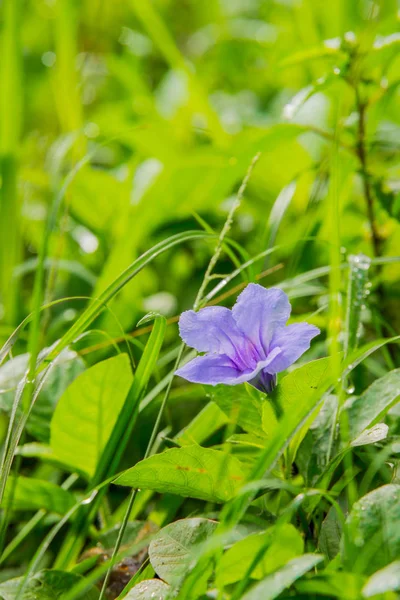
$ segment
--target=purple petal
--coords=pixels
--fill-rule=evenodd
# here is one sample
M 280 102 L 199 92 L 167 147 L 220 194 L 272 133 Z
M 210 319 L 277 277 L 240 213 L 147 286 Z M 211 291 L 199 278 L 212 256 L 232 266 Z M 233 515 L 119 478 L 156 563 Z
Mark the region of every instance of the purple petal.
M 182 313 L 179 323 L 180 335 L 183 340 L 187 345 L 196 349 L 201 352 L 209 352 L 217 354 L 226 355 L 234 361 L 236 366 L 240 369 L 247 368 L 254 368 L 259 358 L 255 350 L 252 345 L 239 330 L 233 318 L 232 313 L 229 309 L 217 306 L 215 307 L 208 307 L 196 312 L 191 310 Z
M 232 310 L 233 317 L 240 331 L 244 333 L 252 342 L 255 346 L 260 354 L 264 357 L 268 354 L 271 341 L 275 331 L 281 329 L 286 323 L 290 315 L 291 307 L 287 295 L 281 290 L 277 288 L 272 288 L 268 289 L 256 284 L 249 284 L 239 296 L 235 305 Z
M 316 327 L 307 323 L 296 323 L 285 327 L 275 332 L 271 342 L 271 348 L 279 347 L 280 351 L 279 353 L 266 368 L 267 373 L 274 374 L 283 371 L 296 361 L 305 351 L 309 349 L 311 340 L 320 333 L 320 330 Z
M 176 371 L 177 375 L 191 382 L 215 385 L 222 383 L 230 385 L 235 385 L 242 374 L 235 366 L 235 365 L 226 355 L 211 355 L 199 356 L 192 360 Z
M 265 368 L 269 365 L 280 352 L 280 348 L 275 348 L 265 360 L 258 362 L 255 368 L 242 370 L 238 369 L 235 363 L 227 356 L 213 354 L 197 357 L 178 369 L 175 374 L 191 382 L 214 385 L 220 384 L 235 385 L 252 380 Z

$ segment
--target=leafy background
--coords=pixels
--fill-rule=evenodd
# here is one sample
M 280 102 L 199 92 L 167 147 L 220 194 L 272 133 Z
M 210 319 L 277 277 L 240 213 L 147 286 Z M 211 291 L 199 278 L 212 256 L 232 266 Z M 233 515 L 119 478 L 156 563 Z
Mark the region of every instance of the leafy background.
M 355 599 L 378 595 L 390 599 L 400 590 L 399 412 L 396 402 L 400 388 L 398 336 L 400 327 L 399 6 L 396 0 L 284 0 L 114 0 L 4 0 L 0 5 L 1 30 L 0 187 L 0 404 L 1 463 L 0 598 L 20 598 L 118 598 L 232 598 L 319 597 Z M 181 351 L 176 324 L 179 314 L 199 300 L 232 306 L 239 290 L 249 281 L 282 287 L 292 300 L 294 321 L 306 319 L 323 330 L 299 368 L 284 376 L 271 399 L 246 386 L 205 388 L 171 378 Z M 220 258 L 211 277 L 202 284 L 211 256 Z M 217 238 L 227 218 L 230 226 L 216 252 Z

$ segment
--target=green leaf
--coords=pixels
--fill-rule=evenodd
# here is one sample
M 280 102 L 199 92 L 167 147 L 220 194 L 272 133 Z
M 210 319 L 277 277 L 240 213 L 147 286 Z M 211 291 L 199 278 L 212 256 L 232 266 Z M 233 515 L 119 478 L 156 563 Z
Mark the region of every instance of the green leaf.
M 251 588 L 249 592 L 242 597 L 242 600 L 272 600 L 278 596 L 295 581 L 324 559 L 321 555 L 309 554 L 304 554 L 303 556 L 295 558 L 287 563 L 285 566 L 269 575 L 263 580 Z
M 314 485 L 317 480 L 328 464 L 332 454 L 333 437 L 338 405 L 337 397 L 333 395 L 328 395 L 325 400 L 321 410 L 312 424 L 302 442 L 297 453 L 296 463 L 307 485 Z
M 52 465 L 59 469 L 67 471 L 71 469 L 71 466 L 57 458 L 51 447 L 45 444 L 35 443 L 35 442 L 18 446 L 16 454 L 28 458 L 35 458 L 39 459 L 45 463 Z M 85 472 L 77 468 L 76 467 L 76 472 L 83 477 L 85 477 Z
M 303 538 L 293 525 L 286 524 L 281 526 L 273 527 L 262 533 L 255 533 L 234 544 L 223 556 L 218 565 L 217 572 L 217 584 L 222 587 L 241 580 L 263 547 L 267 549 L 259 559 L 255 568 L 252 572 L 250 577 L 254 579 L 261 579 L 270 573 L 280 568 L 293 558 L 302 554 L 304 547 Z
M 319 412 L 318 401 L 323 395 L 334 383 L 334 379 L 330 367 L 332 358 L 328 357 L 313 361 L 308 363 L 289 373 L 277 387 L 273 395 L 273 399 L 284 415 L 294 414 L 299 407 L 308 407 L 312 408 L 313 402 L 316 409 L 308 417 L 306 421 L 303 425 L 296 433 L 290 444 L 290 451 L 291 455 L 290 462 L 294 460 L 297 450 Z
M 371 428 L 367 429 L 354 440 L 350 443 L 352 447 L 361 446 L 371 444 L 384 440 L 387 436 L 389 428 L 385 423 L 378 423 Z
M 388 373 L 374 382 L 362 395 L 347 402 L 345 406 L 346 407 L 349 421 L 350 439 L 354 440 L 367 428 L 382 420 L 387 411 L 393 406 L 400 394 L 400 369 L 396 369 Z
M 265 448 L 260 454 L 257 463 L 251 473 L 251 478 L 256 480 L 261 478 L 268 473 L 276 462 L 278 456 L 285 450 L 292 439 L 292 455 L 294 456 L 297 446 L 303 438 L 307 428 L 311 425 L 310 420 L 321 401 L 323 395 L 334 382 L 333 374 L 329 369 L 330 357 L 309 363 L 290 373 L 285 377 L 275 390 L 272 400 L 279 406 L 283 414 L 277 426 Z M 243 499 L 243 507 L 248 500 Z
M 276 415 L 274 410 L 270 402 L 264 402 L 262 406 L 262 427 L 265 435 L 269 440 L 276 429 L 278 423 Z
M 51 447 L 56 457 L 65 463 L 86 473 L 91 477 L 94 473 L 103 450 L 106 445 L 132 383 L 132 375 L 128 355 L 122 354 L 97 364 L 83 373 L 70 385 L 61 398 L 57 406 L 51 425 Z
M 125 596 L 125 600 L 166 600 L 170 590 L 170 586 L 159 579 L 149 579 L 141 582 L 137 585 Z
M 240 462 L 234 457 L 218 451 L 197 446 L 190 446 L 182 448 L 169 450 L 145 459 L 118 477 L 113 483 L 135 488 L 156 490 L 161 493 L 171 493 L 187 497 L 191 497 L 213 502 L 225 502 L 232 498 L 244 482 L 244 474 Z
M 47 511 L 64 515 L 76 502 L 74 495 L 60 487 L 52 483 L 19 475 L 18 477 L 10 476 L 8 478 L 3 499 L 2 506 L 6 506 L 11 498 L 12 500 L 12 506 L 13 510 L 36 510 L 43 509 Z
M 50 439 L 50 422 L 59 399 L 64 391 L 85 368 L 83 360 L 73 351 L 66 349 L 61 354 L 58 360 L 50 370 L 42 384 L 41 389 L 29 416 L 26 427 L 28 433 L 41 442 L 48 443 Z M 0 408 L 10 414 L 13 405 L 16 388 L 27 372 L 29 359 L 29 354 L 23 354 L 12 359 L 0 367 Z M 19 406 L 18 415 L 22 412 Z
M 325 572 L 315 575 L 308 579 L 304 579 L 296 584 L 296 590 L 298 597 L 316 598 L 320 599 L 325 597 L 332 598 L 340 598 L 340 600 L 360 600 L 361 596 L 361 589 L 364 582 L 364 577 L 356 574 L 338 571 L 334 571 L 330 572 L 326 570 Z
M 68 387 L 86 368 L 85 364 L 82 359 L 73 352 L 67 350 L 62 353 L 59 360 L 55 362 L 54 366 L 50 371 L 41 391 L 34 405 L 27 423 L 27 431 L 38 440 L 44 443 L 49 443 L 51 434 L 50 429 L 50 425 L 55 409 L 60 398 L 64 392 Z
M 208 386 L 206 388 L 209 393 L 211 399 L 227 416 L 231 423 L 237 424 L 246 432 L 262 436 L 264 436 L 261 415 L 262 405 L 265 399 L 261 400 L 262 394 L 256 391 L 257 396 L 250 391 L 248 386 L 244 385 L 232 386 L 219 385 L 214 387 Z
M 234 434 L 227 439 L 226 442 L 237 446 L 242 446 L 252 448 L 257 448 L 261 449 L 265 448 L 265 440 L 257 436 L 249 434 Z
M 345 534 L 343 538 L 343 563 L 351 572 L 371 574 L 399 558 L 400 552 L 400 486 L 390 484 L 381 487 L 367 494 L 354 504 L 346 524 Z
M 150 378 L 154 372 L 159 355 L 164 339 L 166 327 L 166 318 L 158 315 L 155 319 L 153 328 L 136 369 L 134 378 L 118 416 L 115 420 L 115 425 L 111 431 L 100 460 L 98 462 L 93 482 L 96 485 L 109 476 L 114 475 L 117 470 L 124 451 L 128 443 L 137 418 L 140 402 L 147 388 Z
M 373 574 L 368 580 L 362 590 L 362 595 L 367 598 L 390 591 L 400 591 L 400 560 L 396 560 L 382 569 Z
M 282 411 L 288 413 L 300 403 L 307 404 L 307 399 L 317 394 L 323 394 L 332 384 L 333 378 L 329 376 L 330 372 L 329 368 L 332 359 L 328 357 L 312 361 L 292 371 L 282 379 L 279 383 L 273 394 L 273 398 Z
M 152 540 L 149 547 L 149 555 L 150 561 L 155 571 L 160 578 L 172 585 L 177 585 L 185 575 L 194 556 L 194 547 L 203 542 L 214 532 L 217 526 L 216 522 L 208 519 L 198 518 L 189 518 L 180 520 L 170 524 L 162 529 Z
M 332 506 L 329 510 L 323 522 L 322 522 L 318 544 L 319 549 L 331 560 L 339 553 L 342 534 L 342 524 L 337 515 L 336 509 Z
M 21 600 L 56 600 L 61 598 L 63 594 L 71 589 L 74 585 L 83 580 L 81 576 L 73 573 L 56 570 L 42 570 L 31 577 L 22 595 L 18 595 L 19 588 L 25 577 L 15 578 L 0 584 L 0 597 L 3 600 L 16 600 L 17 596 Z M 79 596 L 79 600 L 97 600 L 99 596 L 98 591 L 92 587 L 83 594 Z

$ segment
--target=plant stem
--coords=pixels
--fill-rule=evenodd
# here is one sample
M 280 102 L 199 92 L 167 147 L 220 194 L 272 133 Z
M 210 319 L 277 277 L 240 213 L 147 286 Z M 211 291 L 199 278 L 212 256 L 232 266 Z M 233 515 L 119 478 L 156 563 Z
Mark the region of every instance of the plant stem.
M 259 151 L 252 160 L 239 189 L 235 200 L 229 212 L 226 220 L 219 236 L 215 250 L 208 265 L 206 272 L 196 298 L 193 308 L 196 312 L 201 306 L 202 302 L 207 285 L 212 279 L 213 271 L 221 254 L 223 247 L 223 242 L 231 227 L 235 213 L 240 206 L 244 193 L 253 170 L 260 157 L 261 153 Z
M 356 103 L 359 116 L 358 121 L 357 148 L 357 155 L 359 159 L 361 167 L 361 174 L 363 183 L 364 195 L 366 203 L 368 219 L 370 224 L 373 250 L 376 257 L 381 256 L 381 241 L 376 221 L 374 207 L 374 203 L 370 177 L 368 167 L 366 141 L 366 117 L 367 103 L 362 101 L 358 87 L 355 86 Z

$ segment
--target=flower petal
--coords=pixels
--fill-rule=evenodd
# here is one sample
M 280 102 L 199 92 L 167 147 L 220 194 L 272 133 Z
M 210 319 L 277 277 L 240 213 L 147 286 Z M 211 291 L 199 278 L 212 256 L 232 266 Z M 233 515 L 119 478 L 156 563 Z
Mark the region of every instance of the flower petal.
M 271 349 L 279 346 L 280 352 L 271 362 L 266 368 L 267 373 L 274 374 L 280 372 L 286 369 L 298 359 L 305 351 L 309 349 L 311 340 L 320 333 L 320 330 L 316 327 L 307 323 L 296 323 L 285 327 L 275 332 L 271 342 Z
M 249 381 L 253 379 L 279 355 L 280 348 L 275 348 L 265 360 L 258 362 L 255 368 L 242 370 L 238 369 L 235 363 L 228 357 L 224 355 L 211 354 L 197 357 L 178 369 L 175 374 L 191 382 L 196 383 L 215 385 L 222 383 L 228 385 L 235 385 Z
M 277 288 L 273 288 L 267 289 L 257 284 L 249 284 L 239 296 L 235 305 L 232 310 L 233 317 L 240 331 L 244 333 L 252 342 L 255 346 L 260 354 L 264 357 L 268 354 L 270 347 L 270 343 L 275 332 L 283 327 L 286 323 L 290 315 L 291 307 L 287 295 L 281 290 Z
M 243 374 L 236 368 L 234 363 L 226 355 L 220 355 L 214 354 L 212 355 L 199 356 L 190 361 L 176 371 L 177 375 L 191 382 L 196 383 L 215 385 L 222 383 L 230 385 L 235 385 Z
M 258 357 L 256 352 L 251 352 L 250 344 L 239 330 L 233 318 L 232 313 L 228 308 L 216 306 L 202 309 L 198 312 L 191 310 L 182 313 L 179 321 L 180 335 L 183 340 L 187 345 L 196 349 L 201 352 L 209 352 L 219 354 L 223 354 L 233 359 L 238 368 L 253 368 L 257 361 Z

